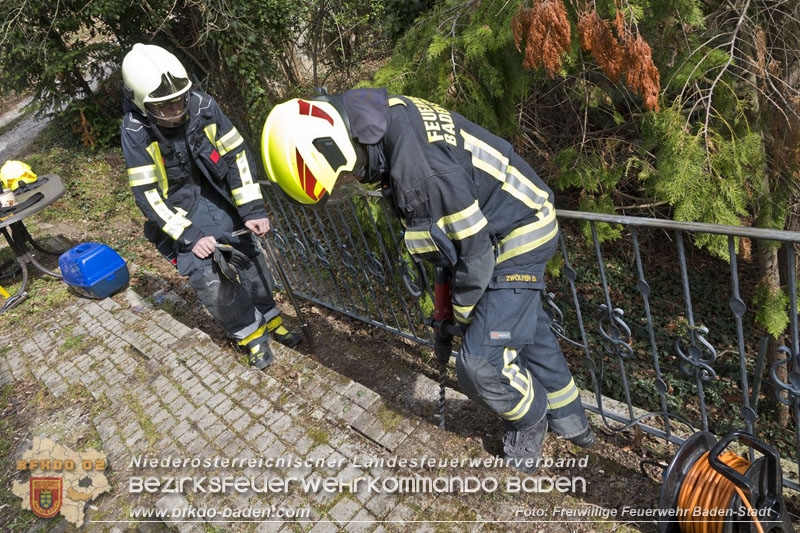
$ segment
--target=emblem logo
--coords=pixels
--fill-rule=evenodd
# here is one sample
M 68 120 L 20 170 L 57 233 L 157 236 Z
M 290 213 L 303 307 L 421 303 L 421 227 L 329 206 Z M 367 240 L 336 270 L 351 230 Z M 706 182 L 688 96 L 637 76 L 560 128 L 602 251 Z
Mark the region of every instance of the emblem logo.
M 30 506 L 32 511 L 39 517 L 48 518 L 55 516 L 61 508 L 63 499 L 63 478 L 46 478 L 32 477 L 30 480 Z

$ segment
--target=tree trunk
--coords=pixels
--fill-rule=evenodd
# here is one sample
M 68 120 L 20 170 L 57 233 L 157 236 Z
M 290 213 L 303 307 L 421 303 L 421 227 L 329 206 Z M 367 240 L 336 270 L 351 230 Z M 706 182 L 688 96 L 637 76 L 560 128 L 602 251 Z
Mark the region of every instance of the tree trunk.
M 762 242 L 758 242 L 758 257 L 759 271 L 763 283 L 765 283 L 771 292 L 781 289 L 778 250 Z M 777 338 L 770 336 L 767 353 L 768 362 L 767 369 L 771 368 L 772 364 L 783 358 L 778 351 L 779 346 L 785 345 L 785 336 L 781 335 Z M 777 414 L 777 420 L 781 427 L 787 427 L 789 419 L 789 408 L 777 400 L 773 394 L 768 395 L 769 404 L 774 407 Z M 786 366 L 780 366 L 776 375 L 785 383 L 787 378 Z

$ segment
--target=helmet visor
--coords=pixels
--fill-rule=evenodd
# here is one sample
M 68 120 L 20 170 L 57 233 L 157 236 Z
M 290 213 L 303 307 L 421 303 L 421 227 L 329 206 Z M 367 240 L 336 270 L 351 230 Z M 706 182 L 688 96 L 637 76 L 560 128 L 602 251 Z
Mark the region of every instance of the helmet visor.
M 181 94 L 186 91 L 191 87 L 191 82 L 187 78 L 175 77 L 170 73 L 166 73 L 161 75 L 161 83 L 156 89 L 149 94 L 148 100 L 159 100 L 168 98 L 174 95 Z
M 170 99 L 156 102 L 145 102 L 145 107 L 150 118 L 160 125 L 171 127 L 179 125 L 185 120 L 188 109 L 188 92 Z

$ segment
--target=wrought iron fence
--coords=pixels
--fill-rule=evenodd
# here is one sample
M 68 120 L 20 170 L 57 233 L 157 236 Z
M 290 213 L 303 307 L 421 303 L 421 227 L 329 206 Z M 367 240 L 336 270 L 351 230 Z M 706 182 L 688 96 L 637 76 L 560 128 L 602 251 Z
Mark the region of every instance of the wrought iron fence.
M 593 392 L 595 403 L 584 401 L 584 407 L 600 415 L 608 429 L 618 431 L 635 426 L 656 437 L 678 444 L 700 428 L 719 434 L 742 427 L 789 452 L 797 463 L 800 458 L 800 345 L 798 330 L 795 244 L 800 242 L 800 233 L 784 231 L 694 223 L 559 210 L 561 261 L 553 261 L 548 276 L 547 312 L 553 317 L 552 326 L 583 389 Z M 382 198 L 358 195 L 318 210 L 300 208 L 265 186 L 274 242 L 297 296 L 424 345 L 432 345 L 431 331 L 423 323 L 432 308 L 430 273 L 410 259 L 402 243 L 402 228 Z M 767 366 L 767 338 L 754 326 L 753 309 L 747 308 L 755 283 L 751 274 L 740 282 L 740 269 L 753 270 L 751 261 L 740 265 L 738 245 L 747 241 L 772 241 L 782 248 L 790 309 L 788 342 L 779 349 L 784 359 Z M 701 235 L 714 235 L 728 244 L 726 257 L 716 259 L 686 242 Z M 775 422 L 778 402 L 794 416 L 786 428 Z M 603 235 L 611 227 L 619 237 L 604 244 Z M 622 410 L 608 408 L 608 397 L 622 403 Z M 800 491 L 798 482 L 784 478 L 784 485 Z M 689 272 L 690 263 L 700 260 L 703 264 Z

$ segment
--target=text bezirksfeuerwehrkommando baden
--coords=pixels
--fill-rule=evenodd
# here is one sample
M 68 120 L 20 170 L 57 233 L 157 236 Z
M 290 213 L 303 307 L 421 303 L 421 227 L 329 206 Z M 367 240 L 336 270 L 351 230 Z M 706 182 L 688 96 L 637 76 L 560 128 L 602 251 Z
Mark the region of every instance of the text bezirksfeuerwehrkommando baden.
M 483 458 L 403 457 L 393 456 L 380 458 L 357 456 L 349 459 L 341 456 L 326 458 L 305 458 L 291 454 L 277 457 L 236 458 L 218 457 L 133 456 L 128 470 L 158 470 L 160 474 L 173 474 L 174 469 L 232 469 L 264 470 L 260 475 L 149 475 L 129 477 L 128 488 L 130 493 L 184 493 L 253 492 L 288 493 L 296 485 L 306 492 L 321 492 L 443 493 L 508 492 L 559 492 L 586 493 L 586 480 L 580 476 L 531 476 L 523 477 L 460 475 L 439 476 L 411 475 L 392 475 L 392 470 L 386 470 L 383 476 L 322 476 L 312 473 L 314 469 L 339 471 L 347 465 L 365 471 L 375 468 L 412 470 L 429 468 L 484 469 L 516 466 L 513 460 L 496 457 Z M 515 461 L 535 462 L 539 467 L 554 468 L 586 468 L 589 456 L 581 458 L 560 458 L 520 459 Z M 307 475 L 281 475 L 277 470 L 309 468 Z

